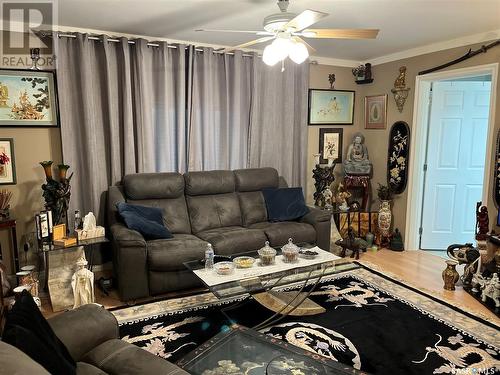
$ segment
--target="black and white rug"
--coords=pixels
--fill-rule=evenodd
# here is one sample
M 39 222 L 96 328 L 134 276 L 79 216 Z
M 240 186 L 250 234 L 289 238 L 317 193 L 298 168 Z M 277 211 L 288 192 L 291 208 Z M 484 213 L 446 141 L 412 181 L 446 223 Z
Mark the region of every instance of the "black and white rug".
M 325 313 L 313 316 L 297 317 L 287 316 L 278 323 L 260 331 L 266 334 L 370 373 L 378 374 L 491 374 L 500 373 L 500 328 L 492 322 L 485 321 L 375 271 L 364 267 L 325 278 L 313 291 L 311 299 L 327 309 Z M 218 301 L 210 293 L 178 299 L 157 302 L 113 311 L 120 324 L 120 333 L 122 338 L 172 362 L 176 361 L 219 332 L 229 329 L 235 323 L 250 327 L 254 326 L 271 316 L 270 312 L 252 299 Z

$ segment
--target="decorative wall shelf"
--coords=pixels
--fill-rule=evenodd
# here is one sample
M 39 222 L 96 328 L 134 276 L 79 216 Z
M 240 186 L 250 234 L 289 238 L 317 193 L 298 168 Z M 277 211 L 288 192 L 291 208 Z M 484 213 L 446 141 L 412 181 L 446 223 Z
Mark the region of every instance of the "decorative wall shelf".
M 372 83 L 374 79 L 372 77 L 371 79 L 357 80 L 354 81 L 358 84 L 367 84 Z

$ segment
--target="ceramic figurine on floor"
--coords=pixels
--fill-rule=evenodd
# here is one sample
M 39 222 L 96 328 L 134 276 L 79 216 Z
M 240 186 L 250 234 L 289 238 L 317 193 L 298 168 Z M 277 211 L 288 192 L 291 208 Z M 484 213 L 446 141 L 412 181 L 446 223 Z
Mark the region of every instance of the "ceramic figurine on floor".
M 354 135 L 352 143 L 349 146 L 347 152 L 346 157 L 343 163 L 344 167 L 344 171 L 346 175 L 370 175 L 372 171 L 372 165 L 369 159 L 368 150 L 365 144 L 364 145 L 365 140 L 364 136 L 359 132 Z
M 458 262 L 458 264 L 465 264 L 464 272 L 461 278 L 463 283 L 464 287 L 470 287 L 471 285 L 473 275 L 477 270 L 478 264 L 479 263 L 475 261 L 481 256 L 479 252 L 471 243 L 464 244 L 456 244 L 450 245 L 447 249 L 447 253 L 450 258 Z
M 73 289 L 74 299 L 74 309 L 82 305 L 89 304 L 94 302 L 94 273 L 86 268 L 88 261 L 82 256 L 77 262 L 78 269 L 74 274 L 72 278 L 71 284 Z
M 482 206 L 482 202 L 478 202 L 476 208 L 476 240 L 486 240 L 488 235 L 489 229 L 489 219 L 488 210 L 486 206 Z
M 496 308 L 500 308 L 500 281 L 497 273 L 494 273 L 491 279 L 487 280 L 484 284 L 481 295 L 481 299 L 483 303 L 487 301 L 487 297 L 488 298 L 492 299 L 494 303 Z
M 394 251 L 404 251 L 404 245 L 403 241 L 402 236 L 398 228 L 396 228 L 395 231 L 391 237 L 390 244 L 390 249 Z

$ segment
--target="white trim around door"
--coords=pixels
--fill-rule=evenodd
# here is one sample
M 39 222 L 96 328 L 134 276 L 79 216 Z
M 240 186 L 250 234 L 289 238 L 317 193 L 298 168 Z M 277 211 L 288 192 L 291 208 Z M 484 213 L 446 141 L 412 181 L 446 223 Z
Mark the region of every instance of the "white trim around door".
M 416 77 L 415 90 L 414 110 L 411 131 L 408 189 L 406 224 L 405 231 L 405 248 L 413 250 L 419 249 L 419 231 L 422 215 L 424 180 L 424 164 L 426 159 L 428 124 L 431 85 L 433 81 L 484 75 L 491 75 L 490 113 L 489 117 L 485 165 L 483 187 L 483 202 L 488 202 L 488 191 L 490 187 L 491 165 L 493 146 L 496 138 L 494 132 L 497 87 L 499 63 L 483 65 L 432 73 Z

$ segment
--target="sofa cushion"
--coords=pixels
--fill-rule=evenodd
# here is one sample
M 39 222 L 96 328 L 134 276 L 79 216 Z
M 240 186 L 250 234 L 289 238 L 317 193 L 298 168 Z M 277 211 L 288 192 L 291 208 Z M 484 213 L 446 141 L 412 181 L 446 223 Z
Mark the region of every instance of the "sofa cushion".
M 242 216 L 242 220 L 243 226 L 247 227 L 252 224 L 269 220 L 267 219 L 267 210 L 263 195 L 261 191 L 254 191 L 252 192 L 242 192 L 238 194 Z
M 316 243 L 316 232 L 313 226 L 307 223 L 291 222 L 263 222 L 251 225 L 250 228 L 263 230 L 270 241 L 271 246 L 281 246 L 287 243 L 288 238 L 292 238 L 295 243 Z
M 117 204 L 118 210 L 126 225 L 130 229 L 137 231 L 142 234 L 144 238 L 148 240 L 155 239 L 160 239 L 171 238 L 172 234 L 170 232 L 165 226 L 163 220 L 163 213 L 161 209 L 154 207 L 135 205 L 121 202 Z
M 189 172 L 184 174 L 186 190 L 186 195 L 194 196 L 203 195 L 230 193 L 235 191 L 235 178 L 233 172 L 222 170 L 217 170 L 215 171 L 211 171 Z
M 98 368 L 90 364 L 83 362 L 77 362 L 76 375 L 106 375 L 108 374 L 104 372 Z
M 185 196 L 183 194 L 181 197 L 168 199 L 155 199 L 133 200 L 127 200 L 128 203 L 159 208 L 163 210 L 163 221 L 166 227 L 173 233 L 179 233 L 190 234 L 191 230 L 190 221 L 187 209 Z
M 123 185 L 126 198 L 134 200 L 153 199 L 177 198 L 184 195 L 184 179 L 182 175 L 178 173 L 139 173 L 124 176 L 122 180 Z
M 259 191 L 265 188 L 277 188 L 279 185 L 279 176 L 277 170 L 273 168 L 254 168 L 252 169 L 243 169 L 235 170 L 234 172 L 236 184 L 236 191 L 242 192 L 255 191 Z
M 13 346 L 0 341 L 0 373 L 12 375 L 51 375 L 42 366 L 33 360 L 20 350 Z
M 213 229 L 200 232 L 196 235 L 213 245 L 215 253 L 221 255 L 232 255 L 237 253 L 256 250 L 262 247 L 267 239 L 267 238 L 263 231 L 258 229 L 250 229 L 239 226 L 234 226 L 230 227 L 226 227 Z
M 192 230 L 194 234 L 203 231 L 216 228 L 231 226 L 242 226 L 241 211 L 238 197 L 235 192 L 226 194 L 222 194 L 195 196 L 187 196 L 187 202 Z
M 306 206 L 302 188 L 298 187 L 296 188 L 263 189 L 263 194 L 267 210 L 268 221 L 288 221 L 297 219 L 307 214 L 310 210 Z
M 76 374 L 76 363 L 65 346 L 55 334 L 35 303 L 32 296 L 25 289 L 14 305 L 12 309 L 8 314 L 3 333 L 2 340 L 18 348 L 46 369 L 48 372 L 58 374 Z
M 149 270 L 158 271 L 172 271 L 183 270 L 185 269 L 184 262 L 195 260 L 200 260 L 204 259 L 204 253 L 207 247 L 207 243 L 194 235 L 178 234 L 170 239 L 148 241 L 147 243 L 148 255 L 147 253 L 148 259 Z
M 103 371 L 110 374 L 131 375 L 147 374 L 155 375 L 159 374 L 166 375 L 182 375 L 189 374 L 175 365 L 143 349 L 119 339 L 113 339 L 105 342 L 92 350 L 84 356 L 83 361 L 97 367 Z
M 149 270 L 148 273 L 150 295 L 154 295 L 163 294 L 171 292 L 175 292 L 188 289 L 193 289 L 197 288 L 202 289 L 206 289 L 206 288 L 199 277 L 191 271 L 186 268 L 184 270 L 180 270 L 167 272 L 163 271 L 155 271 Z

